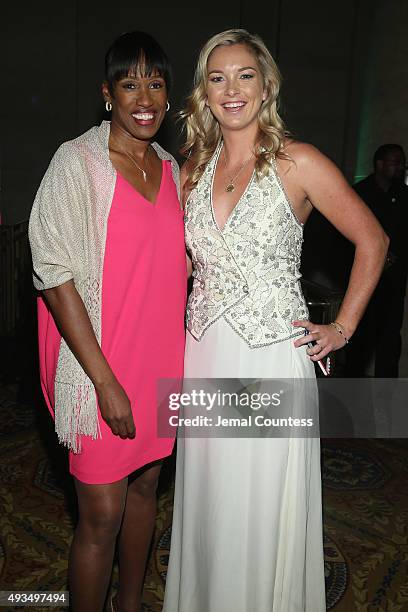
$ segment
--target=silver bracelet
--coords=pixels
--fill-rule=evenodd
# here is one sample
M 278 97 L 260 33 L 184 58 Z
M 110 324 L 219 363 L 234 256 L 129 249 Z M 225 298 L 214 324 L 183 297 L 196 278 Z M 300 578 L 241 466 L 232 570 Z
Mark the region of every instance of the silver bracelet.
M 344 327 L 339 323 L 336 321 L 332 322 L 330 322 L 330 326 L 331 324 L 343 338 L 344 339 L 346 344 L 350 343 L 349 342 L 349 340 L 346 336 L 342 328 Z

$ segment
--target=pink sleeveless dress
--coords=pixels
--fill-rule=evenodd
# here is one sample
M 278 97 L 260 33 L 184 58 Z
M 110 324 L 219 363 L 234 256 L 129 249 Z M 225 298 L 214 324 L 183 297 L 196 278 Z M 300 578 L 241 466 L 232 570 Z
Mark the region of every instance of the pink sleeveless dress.
M 99 414 L 99 419 L 102 437 L 96 440 L 82 436 L 82 453 L 76 454 L 70 453 L 70 472 L 81 481 L 90 484 L 104 484 L 120 480 L 142 466 L 171 454 L 175 439 L 157 437 L 157 381 L 161 378 L 182 378 L 184 347 L 184 313 L 186 297 L 186 266 L 183 221 L 183 212 L 180 207 L 169 161 L 163 161 L 160 189 L 154 204 L 144 198 L 118 172 L 108 223 L 103 274 L 102 305 L 102 350 L 114 373 L 130 399 L 136 430 L 135 439 L 123 439 L 114 435 Z M 54 397 L 54 382 L 61 338 L 44 300 L 39 298 L 38 311 L 41 384 L 48 408 L 53 415 Z

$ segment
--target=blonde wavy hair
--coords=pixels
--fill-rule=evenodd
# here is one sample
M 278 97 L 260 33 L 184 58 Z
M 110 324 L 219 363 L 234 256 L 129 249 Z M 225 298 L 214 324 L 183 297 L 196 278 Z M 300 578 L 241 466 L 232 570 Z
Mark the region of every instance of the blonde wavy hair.
M 185 142 L 180 151 L 184 155 L 188 158 L 189 171 L 186 186 L 190 190 L 196 185 L 222 138 L 221 130 L 210 109 L 206 104 L 206 94 L 208 75 L 207 67 L 209 58 L 214 49 L 220 46 L 242 44 L 246 45 L 256 58 L 262 75 L 267 96 L 258 113 L 259 131 L 259 138 L 256 154 L 255 168 L 258 178 L 268 175 L 271 161 L 275 156 L 287 157 L 282 151 L 283 142 L 289 134 L 286 130 L 283 122 L 278 113 L 278 98 L 281 82 L 280 72 L 273 58 L 261 38 L 242 29 L 231 29 L 213 36 L 202 48 L 199 56 L 195 73 L 192 92 L 187 99 L 185 109 L 179 113 L 186 136 Z

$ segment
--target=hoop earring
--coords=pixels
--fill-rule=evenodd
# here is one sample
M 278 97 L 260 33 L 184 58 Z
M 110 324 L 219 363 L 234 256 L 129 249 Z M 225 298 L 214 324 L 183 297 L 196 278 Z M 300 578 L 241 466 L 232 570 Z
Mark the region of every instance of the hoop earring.
M 110 101 L 106 101 L 105 106 L 106 111 L 109 112 L 112 110 L 112 105 Z
M 166 111 L 167 113 L 170 109 L 170 105 L 169 101 L 167 101 L 166 107 Z

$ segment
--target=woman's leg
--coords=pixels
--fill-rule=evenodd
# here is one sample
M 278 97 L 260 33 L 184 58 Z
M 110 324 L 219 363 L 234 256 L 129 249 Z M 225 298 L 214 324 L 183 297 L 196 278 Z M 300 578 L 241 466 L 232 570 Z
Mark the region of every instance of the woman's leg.
M 156 495 L 157 485 L 161 467 L 161 463 L 154 463 L 135 473 L 135 477 L 129 479 L 128 491 L 122 525 L 119 537 L 119 588 L 115 601 L 117 612 L 139 612 L 140 609 L 144 575 L 155 522 L 157 504 Z
M 69 577 L 71 597 L 72 612 L 102 612 L 111 574 L 116 540 L 121 524 L 126 500 L 127 478 L 114 483 L 101 485 L 89 485 L 74 479 L 78 498 L 79 520 L 71 547 L 69 566 Z

